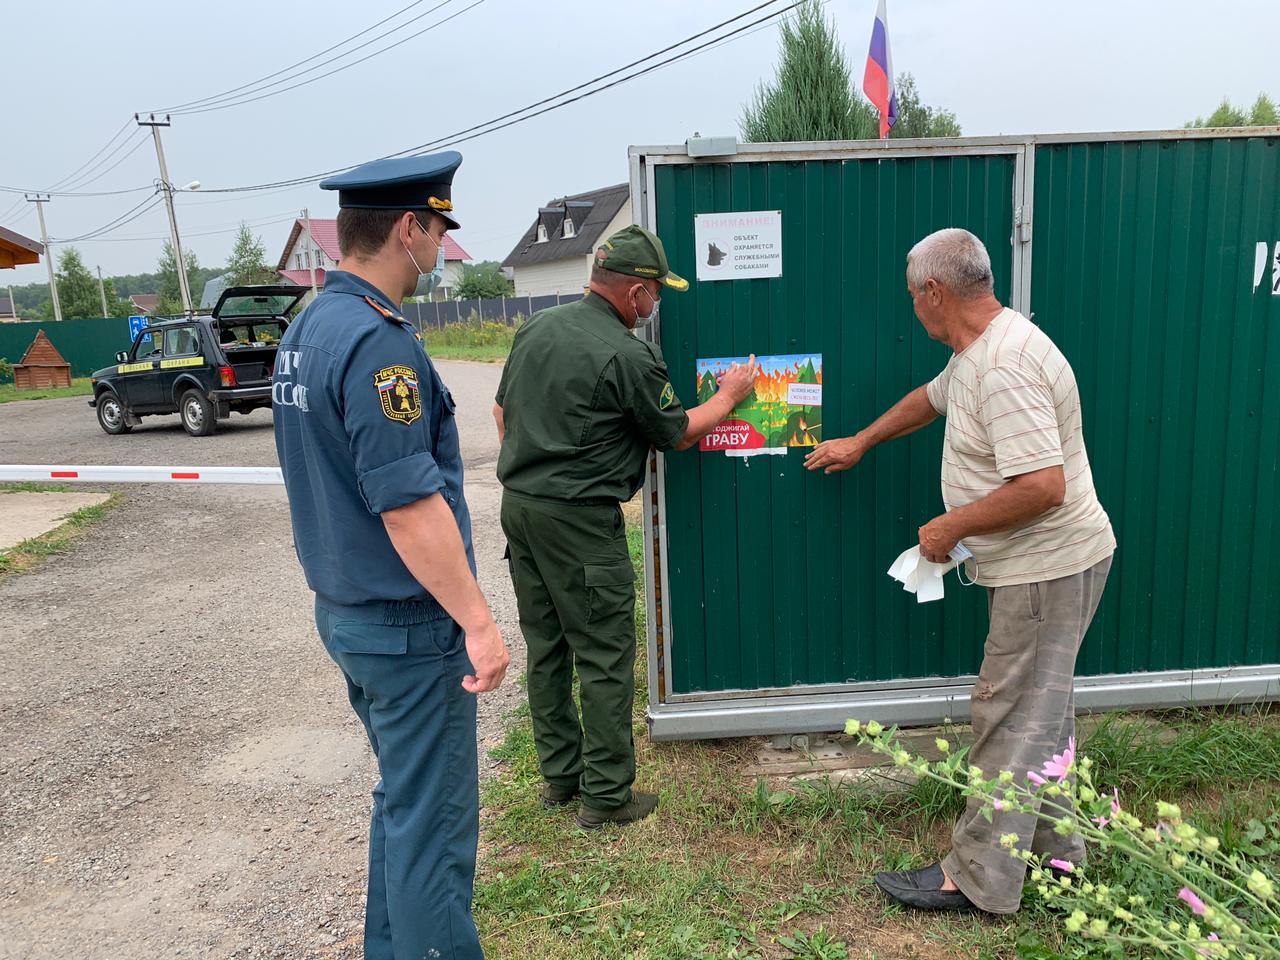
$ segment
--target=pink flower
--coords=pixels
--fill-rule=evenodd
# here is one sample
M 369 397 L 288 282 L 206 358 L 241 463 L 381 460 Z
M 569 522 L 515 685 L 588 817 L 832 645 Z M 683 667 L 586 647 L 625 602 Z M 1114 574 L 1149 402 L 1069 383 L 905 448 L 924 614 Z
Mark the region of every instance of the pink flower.
M 1052 759 L 1044 764 L 1042 771 L 1043 777 L 1055 777 L 1060 784 L 1067 778 L 1070 768 L 1073 763 L 1076 750 L 1076 739 L 1072 736 L 1068 742 L 1068 746 L 1063 753 L 1053 755 Z
M 1202 900 L 1192 891 L 1188 887 L 1184 887 L 1178 892 L 1178 897 L 1188 904 L 1195 914 L 1202 916 L 1206 913 L 1206 906 Z
M 993 799 L 993 807 L 995 811 L 1003 811 L 1005 807 L 1005 802 L 999 799 Z
M 1074 872 L 1074 865 L 1069 861 L 1058 859 L 1051 859 L 1049 862 L 1050 866 L 1064 872 L 1070 873 Z
M 1027 775 L 1027 779 L 1038 786 L 1044 786 L 1047 782 L 1045 779 L 1033 771 L 1029 771 Z
M 1105 828 L 1121 811 L 1118 795 L 1118 788 L 1113 788 L 1113 798 L 1111 801 L 1111 809 L 1112 817 L 1103 817 L 1101 816 L 1093 818 L 1093 822 L 1100 828 Z
M 1201 955 L 1207 957 L 1214 957 L 1215 951 L 1209 948 L 1199 948 L 1197 952 Z M 1212 933 L 1206 938 L 1210 941 L 1218 941 L 1219 939 L 1216 933 Z

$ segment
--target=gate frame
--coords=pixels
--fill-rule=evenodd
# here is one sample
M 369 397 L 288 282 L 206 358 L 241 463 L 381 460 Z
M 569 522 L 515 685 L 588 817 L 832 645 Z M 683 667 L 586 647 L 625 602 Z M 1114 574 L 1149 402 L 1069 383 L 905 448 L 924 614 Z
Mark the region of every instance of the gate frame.
M 649 700 L 646 713 L 651 739 L 658 741 L 738 736 L 804 733 L 842 729 L 846 719 L 857 714 L 901 725 L 926 725 L 968 718 L 973 675 L 682 693 L 667 691 L 666 651 L 674 640 L 668 607 L 669 575 L 664 453 L 651 450 L 643 490 Z M 1038 146 L 1067 143 L 1280 137 L 1280 126 L 989 137 L 741 144 L 733 155 L 690 157 L 687 145 L 630 146 L 628 153 L 632 208 L 638 224 L 653 231 L 656 223 L 655 166 L 668 164 L 687 165 L 789 161 L 1012 155 L 1015 160 L 1009 306 L 1030 318 L 1034 219 L 1035 152 Z M 1243 700 L 1280 699 L 1280 663 L 1192 670 L 1143 671 L 1076 678 L 1076 704 L 1080 712 L 1227 703 Z M 656 344 L 660 339 L 660 319 L 642 334 Z

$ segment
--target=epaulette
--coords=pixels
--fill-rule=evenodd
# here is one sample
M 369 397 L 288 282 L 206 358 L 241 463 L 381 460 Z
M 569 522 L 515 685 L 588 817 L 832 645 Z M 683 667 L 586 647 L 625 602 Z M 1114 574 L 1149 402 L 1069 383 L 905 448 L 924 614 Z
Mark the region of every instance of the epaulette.
M 379 303 L 372 298 L 366 295 L 364 298 L 366 302 L 385 318 L 394 322 L 403 322 L 404 318 Z

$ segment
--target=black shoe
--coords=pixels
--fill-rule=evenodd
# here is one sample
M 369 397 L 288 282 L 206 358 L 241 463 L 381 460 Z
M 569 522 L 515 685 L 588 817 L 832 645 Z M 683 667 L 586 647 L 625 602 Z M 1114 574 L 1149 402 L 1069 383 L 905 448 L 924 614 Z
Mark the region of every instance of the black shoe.
M 971 912 L 979 908 L 961 891 L 945 891 L 941 889 L 946 878 L 939 862 L 918 870 L 877 873 L 874 878 L 876 885 L 891 898 L 907 906 L 919 909 L 960 912 Z
M 570 787 L 544 782 L 540 795 L 545 808 L 552 809 L 572 803 L 580 794 L 580 788 L 576 785 Z
M 584 803 L 580 808 L 576 820 L 578 826 L 585 830 L 598 830 L 607 824 L 624 826 L 645 818 L 654 812 L 658 803 L 658 796 L 633 791 L 630 801 L 618 808 L 607 810 L 591 807 Z

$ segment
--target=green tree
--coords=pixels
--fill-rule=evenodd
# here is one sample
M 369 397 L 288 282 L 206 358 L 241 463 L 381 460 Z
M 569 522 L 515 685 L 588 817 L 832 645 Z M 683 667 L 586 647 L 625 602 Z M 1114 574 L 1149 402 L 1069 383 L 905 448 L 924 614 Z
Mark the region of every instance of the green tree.
M 953 112 L 940 108 L 930 108 L 921 99 L 915 79 L 909 72 L 898 75 L 895 88 L 898 106 L 898 118 L 890 133 L 890 138 L 923 137 L 957 137 L 961 135 L 961 129 Z
M 1218 107 L 1207 117 L 1197 117 L 1186 124 L 1187 128 L 1270 126 L 1280 124 L 1280 113 L 1275 102 L 1265 93 L 1260 93 L 1249 112 L 1234 106 L 1227 98 L 1223 99 Z
M 97 281 L 84 264 L 79 251 L 73 247 L 67 247 L 59 254 L 56 275 L 59 298 L 63 316 L 70 319 L 96 317 L 101 316 L 102 311 Z
M 157 264 L 159 279 L 157 290 L 159 297 L 156 311 L 156 315 L 181 315 L 184 309 L 174 250 L 171 241 L 165 240 L 162 255 Z M 191 290 L 193 305 L 198 304 L 200 291 L 196 283 L 203 284 L 198 278 L 205 273 L 199 266 L 195 252 L 187 251 L 185 257 L 188 280 Z
M 59 255 L 57 277 L 59 296 L 63 316 L 69 319 L 102 317 L 103 313 L 102 302 L 104 293 L 107 304 L 107 315 L 113 317 L 129 316 L 129 303 L 117 297 L 112 279 L 104 280 L 100 291 L 98 279 L 85 265 L 78 250 L 69 246 Z M 52 300 L 46 300 L 40 308 L 41 316 L 52 317 Z
M 225 270 L 225 275 L 229 286 L 271 283 L 276 280 L 276 271 L 266 263 L 266 249 L 261 237 L 255 237 L 246 224 L 242 222 Z M 193 290 L 193 295 L 198 299 L 198 291 Z
M 514 284 L 503 274 L 501 264 L 496 261 L 484 261 L 474 264 L 463 264 L 461 278 L 452 291 L 456 299 L 477 299 L 512 296 L 514 292 Z
M 809 0 L 781 25 L 780 60 L 773 81 L 759 84 L 753 102 L 745 106 L 740 123 L 741 137 L 748 142 L 771 142 L 850 139 L 873 139 L 879 137 L 879 115 L 877 109 L 867 101 L 853 81 L 848 60 L 838 40 L 835 25 L 824 17 L 820 0 Z M 910 73 L 902 73 L 895 80 L 899 116 L 889 137 L 939 137 L 960 136 L 961 130 L 953 112 L 927 106 L 921 98 L 916 81 Z
M 878 134 L 878 121 L 871 107 L 853 87 L 849 63 L 837 38 L 834 24 L 825 17 L 820 0 L 809 0 L 781 23 L 780 58 L 774 79 L 758 86 L 752 102 L 744 106 L 739 128 L 745 142 L 773 142 L 875 138 Z

